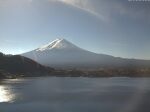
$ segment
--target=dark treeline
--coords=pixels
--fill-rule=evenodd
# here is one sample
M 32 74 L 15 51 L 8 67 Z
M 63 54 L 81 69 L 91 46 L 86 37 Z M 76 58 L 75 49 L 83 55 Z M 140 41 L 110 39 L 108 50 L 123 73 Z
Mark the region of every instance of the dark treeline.
M 48 67 L 46 67 L 32 60 L 22 56 L 16 55 L 6 55 L 2 53 L 0 53 L 0 79 L 9 78 L 28 77 L 47 76 L 67 77 L 105 77 L 143 77 L 149 77 L 150 75 L 150 67 L 137 67 L 117 67 L 119 68 L 113 67 L 106 67 L 94 69 L 80 69 L 82 70 L 76 69 L 60 70 Z
M 10 78 L 22 76 L 40 76 L 42 73 L 43 75 L 48 74 L 55 70 L 52 68 L 43 66 L 32 60 L 24 57 L 23 56 L 15 55 L 5 55 L 2 53 L 0 53 L 0 77 L 2 78 L 7 77 L 5 78 L 9 77 L 7 78 L 11 77 Z

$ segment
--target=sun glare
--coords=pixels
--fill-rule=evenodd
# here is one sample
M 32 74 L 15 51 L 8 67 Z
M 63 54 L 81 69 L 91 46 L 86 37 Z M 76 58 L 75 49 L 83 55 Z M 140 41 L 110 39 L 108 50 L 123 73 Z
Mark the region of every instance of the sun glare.
M 14 98 L 14 95 L 12 95 L 10 90 L 8 90 L 10 89 L 3 86 L 0 86 L 0 103 L 5 102 L 12 102 Z

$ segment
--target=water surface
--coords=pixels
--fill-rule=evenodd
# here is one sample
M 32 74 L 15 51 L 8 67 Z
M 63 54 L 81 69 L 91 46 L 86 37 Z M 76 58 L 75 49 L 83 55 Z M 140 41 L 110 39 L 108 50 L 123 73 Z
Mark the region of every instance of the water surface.
M 72 78 L 66 77 L 62 78 L 56 77 L 42 77 L 40 78 L 35 78 L 17 79 L 5 80 L 0 82 L 0 112 L 150 112 L 150 78 L 81 78 L 83 77 L 76 78 Z

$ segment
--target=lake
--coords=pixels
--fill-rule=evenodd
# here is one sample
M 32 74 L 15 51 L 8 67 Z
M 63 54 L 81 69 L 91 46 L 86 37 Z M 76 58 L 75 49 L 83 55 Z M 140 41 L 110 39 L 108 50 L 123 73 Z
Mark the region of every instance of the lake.
M 62 77 L 39 77 L 41 78 L 36 78 L 14 79 L 4 80 L 0 82 L 0 112 L 150 112 L 150 78 L 124 78 L 126 77 L 118 78 L 84 78 L 80 77 L 76 78 Z

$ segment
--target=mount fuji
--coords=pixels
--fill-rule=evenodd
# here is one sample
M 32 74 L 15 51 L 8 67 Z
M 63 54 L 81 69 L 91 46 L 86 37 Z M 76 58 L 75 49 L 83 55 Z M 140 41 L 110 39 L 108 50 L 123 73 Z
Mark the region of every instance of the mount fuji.
M 150 61 L 144 60 L 130 59 L 115 57 L 109 55 L 101 54 L 94 53 L 83 49 L 66 40 L 67 39 L 57 39 L 32 51 L 21 54 L 23 56 L 31 59 L 43 65 L 58 68 L 64 68 L 62 69 L 69 68 L 87 68 L 94 69 L 102 67 L 145 67 L 146 66 L 150 67 Z

